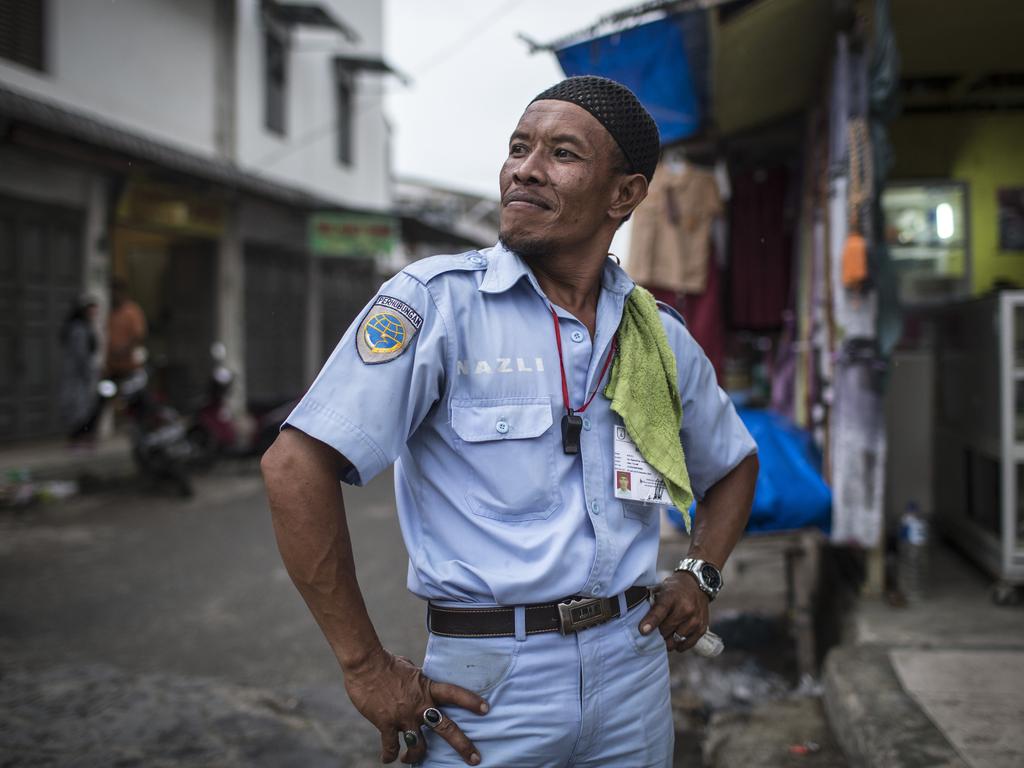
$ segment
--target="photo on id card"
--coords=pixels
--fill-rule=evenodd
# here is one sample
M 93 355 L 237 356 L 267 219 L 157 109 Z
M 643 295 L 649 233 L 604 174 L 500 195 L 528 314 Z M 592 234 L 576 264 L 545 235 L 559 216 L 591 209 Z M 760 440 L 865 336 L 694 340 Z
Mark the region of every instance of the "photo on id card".
M 616 425 L 613 430 L 614 434 L 613 454 L 614 458 L 614 496 L 619 499 L 657 504 L 669 504 L 670 500 L 663 478 L 642 456 L 624 426 Z

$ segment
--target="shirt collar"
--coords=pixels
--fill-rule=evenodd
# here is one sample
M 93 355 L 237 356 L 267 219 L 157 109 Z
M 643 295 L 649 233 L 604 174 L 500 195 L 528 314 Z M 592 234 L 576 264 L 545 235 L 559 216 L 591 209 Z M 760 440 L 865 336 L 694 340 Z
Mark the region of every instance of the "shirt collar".
M 487 260 L 487 268 L 478 290 L 488 293 L 501 293 L 510 289 L 521 279 L 526 277 L 538 292 L 542 293 L 532 272 L 522 259 L 499 242 L 495 246 L 479 251 Z M 612 258 L 607 258 L 602 278 L 602 288 L 617 294 L 628 294 L 636 284 Z
M 602 277 L 602 287 L 612 292 L 626 295 L 630 293 L 635 286 L 635 282 L 627 274 L 617 261 L 610 256 L 606 259 L 604 271 Z
M 506 248 L 501 242 L 480 252 L 487 260 L 487 268 L 478 290 L 488 293 L 501 293 L 508 290 L 524 277 L 532 278 L 532 272 L 519 256 Z

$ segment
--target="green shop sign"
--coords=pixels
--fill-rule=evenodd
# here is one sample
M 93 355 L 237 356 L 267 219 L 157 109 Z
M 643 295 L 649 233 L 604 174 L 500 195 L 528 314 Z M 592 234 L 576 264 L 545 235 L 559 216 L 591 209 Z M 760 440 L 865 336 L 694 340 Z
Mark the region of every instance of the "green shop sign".
M 333 257 L 366 258 L 390 252 L 398 237 L 398 220 L 391 216 L 353 213 L 316 213 L 309 217 L 309 248 L 316 255 Z

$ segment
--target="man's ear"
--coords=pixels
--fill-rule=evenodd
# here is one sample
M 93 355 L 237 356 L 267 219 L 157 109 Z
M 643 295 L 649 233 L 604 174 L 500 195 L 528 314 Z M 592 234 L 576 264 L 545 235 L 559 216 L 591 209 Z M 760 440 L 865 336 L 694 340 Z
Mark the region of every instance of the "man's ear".
M 646 197 L 648 193 L 648 183 L 646 177 L 642 174 L 630 174 L 622 176 L 614 189 L 611 204 L 608 210 L 609 216 L 621 222 L 630 215 L 633 211 Z

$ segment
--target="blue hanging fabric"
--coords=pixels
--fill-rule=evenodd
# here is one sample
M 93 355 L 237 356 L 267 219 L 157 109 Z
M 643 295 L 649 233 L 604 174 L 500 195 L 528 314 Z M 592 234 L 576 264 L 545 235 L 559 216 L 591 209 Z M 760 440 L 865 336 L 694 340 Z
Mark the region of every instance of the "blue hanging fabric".
M 760 468 L 751 515 L 747 528 L 748 532 L 782 531 L 815 526 L 827 532 L 831 529 L 831 491 L 820 475 L 819 459 L 810 434 L 795 427 L 779 415 L 768 411 L 740 408 L 737 412 L 757 444 Z M 682 517 L 674 508 L 669 510 L 669 517 L 678 528 L 683 529 Z
M 684 41 L 684 31 L 677 18 L 667 17 L 622 31 L 571 45 L 556 51 L 558 60 L 566 76 L 597 75 L 615 80 L 631 88 L 658 124 L 662 145 L 695 135 L 700 129 L 702 116 Z

